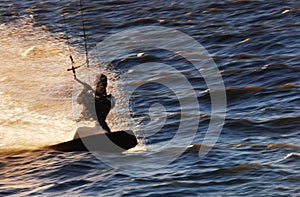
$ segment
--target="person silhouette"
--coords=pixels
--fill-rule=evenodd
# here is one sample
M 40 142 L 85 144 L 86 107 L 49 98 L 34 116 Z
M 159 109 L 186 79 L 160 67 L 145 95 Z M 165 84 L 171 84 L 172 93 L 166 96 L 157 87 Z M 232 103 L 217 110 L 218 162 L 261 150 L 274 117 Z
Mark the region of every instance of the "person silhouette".
M 96 113 L 98 120 L 99 123 L 103 129 L 110 133 L 111 131 L 109 127 L 106 122 L 106 118 L 107 116 L 114 104 L 114 102 L 111 102 L 115 99 L 114 98 L 111 94 L 107 95 L 107 90 L 106 92 L 107 84 L 107 77 L 103 74 L 101 74 L 98 80 L 95 91 L 95 107 Z

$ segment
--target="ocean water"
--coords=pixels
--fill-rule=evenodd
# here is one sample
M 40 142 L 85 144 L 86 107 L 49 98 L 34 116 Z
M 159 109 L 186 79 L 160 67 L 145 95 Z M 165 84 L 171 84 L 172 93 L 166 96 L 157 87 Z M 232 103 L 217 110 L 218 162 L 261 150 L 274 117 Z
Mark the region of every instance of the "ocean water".
M 257 0 L 199 1 L 136 1 L 132 0 L 82 1 L 83 17 L 87 38 L 87 46 L 90 56 L 90 67 L 85 64 L 85 50 L 79 1 L 24 1 L 2 0 L 0 4 L 0 110 L 0 196 L 300 196 L 300 148 L 299 144 L 300 126 L 300 3 L 296 1 L 261 1 Z M 104 72 L 108 77 L 108 91 L 116 98 L 116 105 L 108 117 L 108 124 L 113 131 L 132 129 L 139 138 L 139 148 L 118 154 L 111 154 L 103 161 L 101 153 L 79 152 L 61 152 L 43 148 L 49 145 L 71 140 L 79 127 L 88 125 L 80 117 L 82 106 L 77 99 L 82 90 L 82 84 L 73 79 L 72 73 L 66 71 L 70 66 L 69 54 L 75 59 L 75 65 L 83 65 L 77 72 L 77 79 L 93 87 L 95 75 Z M 213 115 L 214 94 L 223 90 L 212 88 L 220 82 L 213 77 L 221 75 L 226 93 L 226 105 L 226 118 L 216 142 L 205 143 L 206 132 L 213 119 L 222 115 L 221 111 Z M 207 80 L 206 68 L 197 69 L 191 60 L 207 60 L 208 55 L 212 58 L 219 71 Z M 199 55 L 195 51 L 165 50 L 174 45 L 190 49 L 194 47 L 183 42 L 186 34 L 207 49 Z M 178 40 L 173 34 L 148 34 L 144 29 L 150 26 L 159 29 L 163 27 L 181 33 Z M 211 147 L 210 151 L 202 157 L 197 156 L 202 147 Z M 120 53 L 121 49 L 131 51 L 125 56 Z M 123 158 L 130 158 L 126 165 L 119 160 Z M 149 38 L 154 46 L 146 44 Z M 170 44 L 169 39 L 179 44 Z M 93 130 L 102 130 L 95 126 Z M 175 138 L 175 143 L 168 143 Z

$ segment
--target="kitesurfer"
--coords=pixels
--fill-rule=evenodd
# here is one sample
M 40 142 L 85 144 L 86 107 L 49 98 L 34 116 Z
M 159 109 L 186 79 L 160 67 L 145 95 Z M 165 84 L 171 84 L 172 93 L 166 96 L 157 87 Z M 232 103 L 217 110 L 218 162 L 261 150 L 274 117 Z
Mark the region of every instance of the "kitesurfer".
M 113 97 L 111 94 L 107 95 L 107 90 L 106 92 L 107 84 L 107 77 L 103 74 L 101 74 L 99 78 L 96 86 L 95 95 L 95 108 L 98 121 L 102 128 L 108 132 L 112 132 L 106 122 L 106 118 L 111 109 L 114 102 L 113 101 L 112 103 Z

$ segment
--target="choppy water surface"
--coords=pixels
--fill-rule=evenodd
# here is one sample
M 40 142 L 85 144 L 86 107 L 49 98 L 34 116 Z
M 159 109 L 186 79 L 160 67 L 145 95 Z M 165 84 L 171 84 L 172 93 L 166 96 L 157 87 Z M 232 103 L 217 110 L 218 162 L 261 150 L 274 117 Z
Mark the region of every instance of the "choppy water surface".
M 71 139 L 76 129 L 72 106 L 72 94 L 74 90 L 72 74 L 65 71 L 70 64 L 69 57 L 70 49 L 77 65 L 85 62 L 79 1 L 13 1 L 5 0 L 0 3 L 1 16 L 0 21 L 0 110 L 0 169 L 1 174 L 0 191 L 1 196 L 157 196 L 300 196 L 300 148 L 299 144 L 300 114 L 299 86 L 300 64 L 300 4 L 296 1 L 133 1 L 83 1 L 85 24 L 88 37 L 88 49 L 92 50 L 97 44 L 110 35 L 130 28 L 154 25 L 174 28 L 191 36 L 204 46 L 217 64 L 224 81 L 227 97 L 227 116 L 221 135 L 213 149 L 203 158 L 198 158 L 198 152 L 210 119 L 211 102 L 210 93 L 201 75 L 196 75 L 194 67 L 178 54 L 165 50 L 144 48 L 134 52 L 130 58 L 116 60 L 109 65 L 99 63 L 100 70 L 106 73 L 109 79 L 109 92 L 116 96 L 117 105 L 107 118 L 112 130 L 133 129 L 142 140 L 142 145 L 148 147 L 143 154 L 152 149 L 163 145 L 173 138 L 182 118 L 190 118 L 196 114 L 182 114 L 177 95 L 165 86 L 151 83 L 139 87 L 132 96 L 130 113 L 125 110 L 123 97 L 126 92 L 124 85 L 147 81 L 150 68 L 138 69 L 139 77 L 128 83 L 126 76 L 136 64 L 151 62 L 157 62 L 171 65 L 186 77 L 197 94 L 200 111 L 198 115 L 200 119 L 198 130 L 193 142 L 181 156 L 166 167 L 150 172 L 125 171 L 109 167 L 97 159 L 93 154 L 76 152 L 66 153 L 44 150 L 40 147 Z M 159 73 L 161 78 L 166 80 L 175 73 L 171 70 L 161 75 L 161 70 L 154 68 L 151 72 Z M 162 150 L 163 154 L 171 154 L 182 149 L 179 143 L 177 147 Z M 168 115 L 163 126 L 156 116 L 162 113 Z M 157 113 L 153 104 L 159 102 L 165 111 Z M 87 69 L 81 68 L 78 72 L 89 76 Z M 181 87 L 181 82 L 173 81 L 174 86 Z M 155 133 L 152 129 L 162 128 Z M 186 108 L 193 108 L 192 103 Z M 115 43 L 116 51 L 119 44 Z

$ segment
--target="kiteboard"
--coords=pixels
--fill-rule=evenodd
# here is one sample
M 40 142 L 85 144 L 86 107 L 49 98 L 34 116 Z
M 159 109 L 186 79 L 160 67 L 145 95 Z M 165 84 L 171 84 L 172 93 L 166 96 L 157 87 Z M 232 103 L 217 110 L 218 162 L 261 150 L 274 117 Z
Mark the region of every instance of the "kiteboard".
M 57 144 L 49 146 L 48 148 L 59 151 L 67 152 L 78 151 L 94 151 L 117 152 L 121 152 L 133 148 L 138 144 L 137 139 L 133 132 L 129 130 L 125 131 L 119 131 L 107 133 L 93 135 L 75 139 Z

